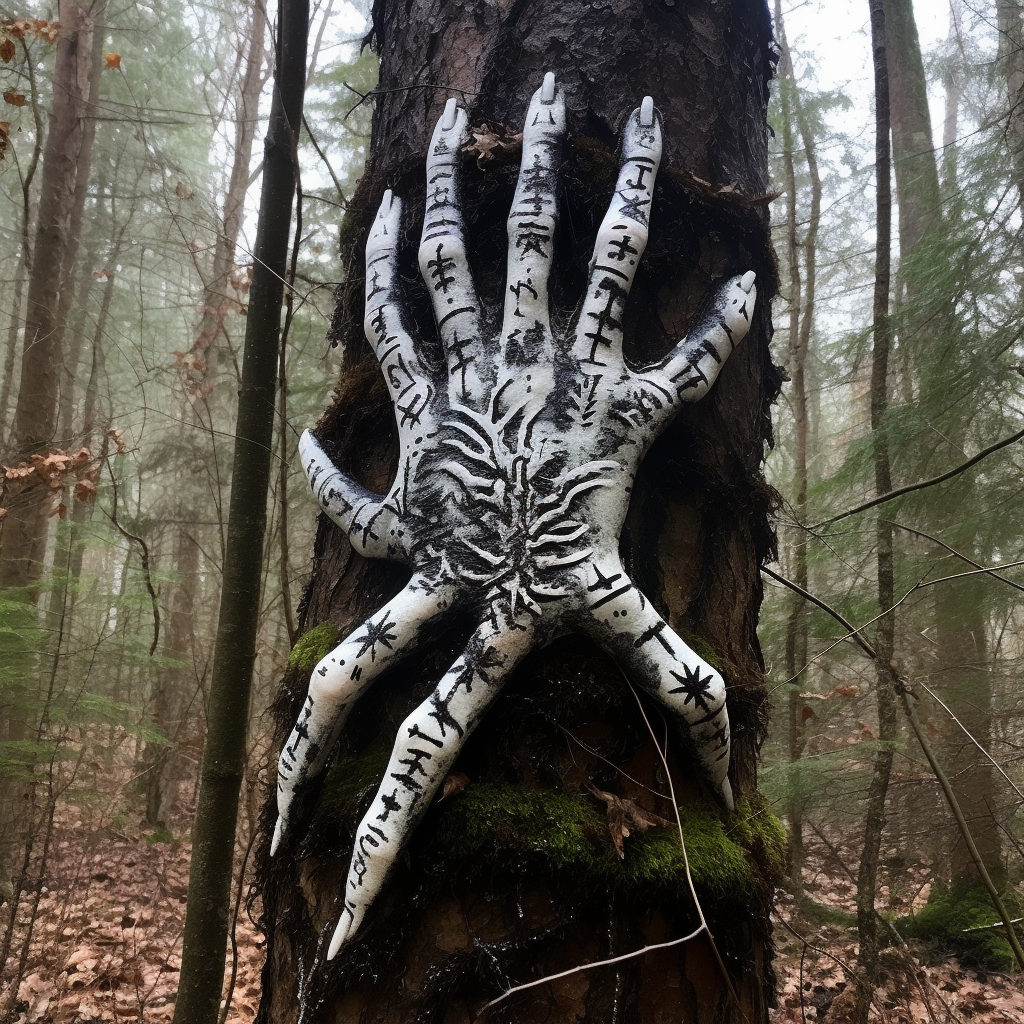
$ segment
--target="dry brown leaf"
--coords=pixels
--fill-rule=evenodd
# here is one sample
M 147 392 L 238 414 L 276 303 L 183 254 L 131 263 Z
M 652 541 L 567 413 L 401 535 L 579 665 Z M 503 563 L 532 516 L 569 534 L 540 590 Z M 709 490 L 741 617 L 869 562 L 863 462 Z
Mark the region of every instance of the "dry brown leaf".
M 110 428 L 107 432 L 107 436 L 114 444 L 118 455 L 127 453 L 128 449 L 123 437 L 123 430 L 120 428 Z
M 96 495 L 96 485 L 91 479 L 82 479 L 77 482 L 74 489 L 74 496 L 76 500 L 83 503 L 88 502 L 94 499 Z
M 624 859 L 624 840 L 629 837 L 633 829 L 643 832 L 653 826 L 670 826 L 674 823 L 642 807 L 630 798 L 622 798 L 597 788 L 587 779 L 584 784 L 591 793 L 606 804 L 607 823 L 613 844 L 620 859 Z
M 484 171 L 490 165 L 510 162 L 517 159 L 522 147 L 522 133 L 497 122 L 493 126 L 484 121 L 479 127 L 473 126 L 468 129 L 472 140 L 462 147 L 462 152 L 475 157 L 477 166 Z
M 469 783 L 469 779 L 464 773 L 455 771 L 449 774 L 444 781 L 441 795 L 439 801 L 455 795 L 465 790 Z
M 107 69 L 120 69 L 121 65 L 121 53 L 109 53 L 104 55 L 104 64 Z
M 26 95 L 8 90 L 3 92 L 3 98 L 5 102 L 13 106 L 20 107 L 26 105 Z
M 3 62 L 8 63 L 12 61 L 16 54 L 16 47 L 12 40 L 8 38 L 4 38 L 0 43 L 0 58 Z

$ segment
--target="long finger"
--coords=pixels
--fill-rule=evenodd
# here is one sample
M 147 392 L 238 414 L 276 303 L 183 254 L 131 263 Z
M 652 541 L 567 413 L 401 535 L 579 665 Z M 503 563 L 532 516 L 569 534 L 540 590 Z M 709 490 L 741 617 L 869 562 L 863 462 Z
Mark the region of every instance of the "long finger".
M 338 470 L 311 432 L 307 430 L 300 436 L 299 449 L 301 462 L 312 491 L 320 506 L 331 519 L 345 531 L 354 549 L 364 556 L 376 558 L 399 557 L 405 553 L 396 539 L 400 532 L 398 518 L 384 497 L 369 491 Z
M 366 244 L 366 271 L 364 327 L 366 338 L 376 354 L 389 389 L 401 433 L 422 430 L 425 425 L 424 420 L 432 420 L 431 409 L 434 397 L 434 386 L 418 355 L 412 338 L 402 325 L 400 292 L 398 285 L 398 247 L 401 211 L 401 202 L 388 190 L 384 195 Z
M 483 339 L 480 323 L 480 304 L 474 288 L 466 250 L 458 167 L 460 148 L 466 131 L 467 115 L 451 98 L 435 128 L 428 153 L 426 169 L 426 204 L 423 229 L 419 251 L 419 267 L 430 294 L 448 365 L 450 395 L 464 402 L 483 394 L 483 379 L 486 375 L 482 371 Z
M 413 829 L 422 817 L 464 743 L 498 693 L 504 680 L 528 651 L 533 638 L 533 629 L 499 629 L 499 624 L 487 622 L 472 635 L 465 654 L 454 663 L 429 699 L 408 717 L 399 730 L 398 739 L 378 794 L 358 829 L 344 897 L 344 908 L 329 948 L 328 959 L 332 959 L 342 945 L 356 934 L 369 906 L 381 890 L 392 867 Z
M 755 272 L 749 271 L 743 275 L 734 277 L 721 286 L 709 311 L 674 349 L 656 366 L 638 375 L 659 379 L 683 401 L 697 401 L 707 393 L 735 347 L 748 333 L 756 301 Z
M 420 642 L 422 631 L 450 605 L 454 591 L 452 587 L 437 588 L 420 576 L 415 576 L 399 594 L 367 620 L 321 660 L 311 674 L 308 692 L 297 722 L 283 748 L 279 759 L 277 785 L 278 818 L 270 854 L 276 851 L 288 827 L 290 807 L 297 787 L 321 771 L 354 702 L 395 660 L 411 652 Z
M 581 622 L 582 627 L 615 658 L 631 680 L 663 704 L 688 731 L 698 758 L 709 779 L 730 809 L 734 805 L 729 777 L 730 734 L 724 682 L 721 675 L 686 644 L 630 581 L 621 566 L 613 564 L 601 567 L 592 564 L 593 582 L 588 586 L 589 614 Z
M 536 365 L 540 356 L 550 347 L 550 332 L 548 286 L 557 214 L 557 174 L 565 128 L 564 96 L 556 87 L 554 74 L 548 72 L 542 86 L 533 96 L 524 123 L 522 160 L 516 191 L 508 219 L 507 289 L 502 334 L 503 353 L 507 366 Z
M 645 97 L 643 104 L 629 115 L 624 132 L 621 163 L 615 194 L 597 235 L 589 272 L 588 286 L 577 328 L 574 354 L 585 372 L 613 372 L 622 366 L 623 321 L 628 295 L 648 238 L 648 227 L 654 184 L 662 152 L 661 127 L 651 97 Z

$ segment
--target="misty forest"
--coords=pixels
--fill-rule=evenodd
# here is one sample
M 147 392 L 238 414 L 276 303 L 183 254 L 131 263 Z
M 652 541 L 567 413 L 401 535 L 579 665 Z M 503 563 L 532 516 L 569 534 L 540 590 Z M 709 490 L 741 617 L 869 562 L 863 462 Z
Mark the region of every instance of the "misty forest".
M 1024 1024 L 1024 407 L 1024 8 L 1020 0 L 565 0 L 214 0 L 50 0 L 0 11 L 0 1024 L 391 1022 Z M 610 438 L 628 452 L 628 487 L 609 490 Z

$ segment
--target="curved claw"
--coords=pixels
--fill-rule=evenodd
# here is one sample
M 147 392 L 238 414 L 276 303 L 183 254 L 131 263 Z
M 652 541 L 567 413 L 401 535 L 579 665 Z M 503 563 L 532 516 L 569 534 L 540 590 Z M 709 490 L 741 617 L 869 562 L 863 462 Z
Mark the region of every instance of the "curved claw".
M 462 746 L 500 690 L 503 682 L 536 641 L 532 624 L 514 623 L 495 609 L 495 620 L 479 626 L 467 644 L 466 651 L 445 674 L 432 695 L 403 722 L 383 781 L 372 804 L 358 828 L 345 891 L 344 909 L 330 945 L 328 960 L 356 934 L 369 906 L 379 894 L 404 843 L 428 808 Z

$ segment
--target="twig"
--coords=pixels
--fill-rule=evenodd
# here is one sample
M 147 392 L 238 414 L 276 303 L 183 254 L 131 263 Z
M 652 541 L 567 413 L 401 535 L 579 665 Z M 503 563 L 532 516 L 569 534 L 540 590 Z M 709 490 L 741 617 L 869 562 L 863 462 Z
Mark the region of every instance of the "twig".
M 113 493 L 113 509 L 112 513 L 103 512 L 119 532 L 127 539 L 134 542 L 139 546 L 141 567 L 143 572 L 145 585 L 150 597 L 153 611 L 154 627 L 154 635 L 149 651 L 149 657 L 153 657 L 159 642 L 160 628 L 160 614 L 157 596 L 153 584 L 150 563 L 150 554 L 148 546 L 143 538 L 130 532 L 122 526 L 117 517 L 117 506 L 118 500 L 116 479 L 108 458 L 106 464 L 111 481 Z
M 701 924 L 696 930 L 686 936 L 665 942 L 652 944 L 631 952 L 607 959 L 577 966 L 558 973 L 546 976 L 536 980 L 515 986 L 481 1007 L 481 1014 L 499 1004 L 515 993 L 575 974 L 583 971 L 614 964 L 638 957 L 650 951 L 668 948 L 690 941 L 706 930 L 706 925 Z
M 938 538 L 924 531 L 890 520 L 884 520 L 890 525 L 928 540 L 944 548 L 952 554 L 978 569 L 984 569 L 982 565 Z M 1016 582 L 993 571 L 991 574 L 996 578 L 1014 588 L 1024 592 L 1024 585 Z
M 837 611 L 802 587 L 775 572 L 766 566 L 762 566 L 761 571 L 770 577 L 798 594 L 828 613 L 843 625 L 849 632 L 849 638 L 853 638 L 869 657 L 874 658 L 875 653 L 869 642 L 862 636 L 859 630 Z
M 986 930 L 998 929 L 1004 927 L 1004 922 L 1000 921 L 994 923 L 970 927 L 960 930 L 964 933 L 976 932 Z M 1024 922 L 1024 917 L 1018 917 L 1008 922 L 1011 924 L 1018 924 Z
M 708 925 L 693 882 L 688 854 L 672 777 L 665 753 L 658 742 L 638 694 L 627 679 L 627 684 L 633 694 L 662 764 L 668 783 L 679 835 L 688 886 L 703 929 L 707 934 L 712 951 L 720 969 L 725 984 L 741 1015 L 745 1017 L 742 1004 L 719 952 L 712 933 Z
M 995 452 L 1023 438 L 1024 430 L 1022 430 L 990 446 L 950 471 L 917 483 L 894 489 L 839 514 L 807 528 L 813 532 L 906 494 L 942 483 L 962 473 Z
M 991 763 L 1020 798 L 1024 801 L 1024 795 L 986 748 L 980 743 L 942 699 L 926 684 L 919 680 L 916 685 L 920 685 L 933 699 L 937 701 L 957 725 L 978 749 Z

